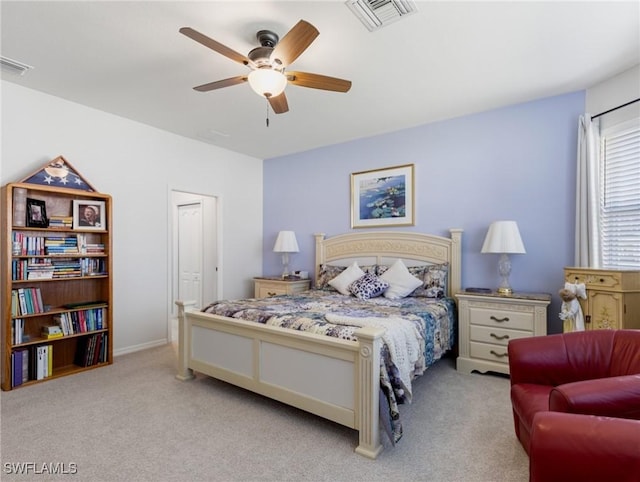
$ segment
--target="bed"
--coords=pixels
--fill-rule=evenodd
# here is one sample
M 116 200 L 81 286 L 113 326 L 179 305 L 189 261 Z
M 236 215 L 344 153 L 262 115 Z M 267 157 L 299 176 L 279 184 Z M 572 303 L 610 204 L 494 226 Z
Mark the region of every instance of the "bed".
M 381 410 L 385 410 L 383 387 L 386 373 L 385 361 L 389 356 L 389 321 L 392 316 L 392 307 L 404 304 L 381 297 L 365 301 L 370 306 L 379 305 L 385 307 L 374 317 L 366 316 L 362 323 L 351 325 L 354 318 L 333 313 L 325 319 L 340 333 L 334 336 L 287 327 L 299 305 L 313 306 L 315 311 L 306 318 L 318 317 L 318 304 L 326 303 L 324 297 L 339 298 L 339 293 L 315 289 L 303 294 L 248 301 L 259 306 L 239 307 L 238 300 L 221 301 L 204 309 L 219 311 L 209 312 L 196 309 L 193 302 L 177 301 L 179 324 L 178 357 L 178 379 L 185 380 L 193 378 L 196 371 L 307 411 L 359 431 L 357 453 L 375 460 L 382 450 L 381 435 Z M 444 297 L 440 300 L 431 298 L 428 303 L 435 306 L 435 302 L 452 303 L 451 298 L 461 287 L 461 229 L 451 229 L 449 237 L 410 232 L 356 232 L 325 238 L 324 234 L 316 234 L 315 287 L 325 287 L 323 278 L 334 266 L 336 272 L 345 271 L 355 263 L 362 267 L 383 271 L 400 262 L 413 272 L 420 271 L 421 267 L 447 266 L 447 276 Z M 437 329 L 439 348 L 433 349 L 433 335 L 424 332 L 426 349 L 424 360 L 425 367 L 434 362 L 453 346 L 455 326 L 449 319 L 449 329 Z M 348 302 L 352 307 L 361 301 L 351 297 Z M 419 303 L 415 297 L 404 305 L 415 305 Z M 269 323 L 256 318 L 269 318 Z M 263 310 L 272 311 L 267 317 Z

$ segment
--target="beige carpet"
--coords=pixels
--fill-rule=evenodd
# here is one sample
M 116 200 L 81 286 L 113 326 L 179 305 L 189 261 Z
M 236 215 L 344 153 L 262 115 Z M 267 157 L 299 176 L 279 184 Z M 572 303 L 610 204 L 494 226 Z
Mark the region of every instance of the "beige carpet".
M 404 438 L 393 448 L 385 441 L 385 449 L 376 462 L 355 454 L 357 432 L 204 376 L 184 383 L 175 379 L 176 356 L 174 347 L 169 345 L 116 358 L 112 366 L 1 394 L 1 480 L 164 481 L 361 481 L 379 480 L 481 482 L 528 481 L 528 458 L 513 434 L 508 378 L 492 375 L 464 375 L 455 371 L 453 359 L 441 360 L 414 383 L 414 404 L 400 407 L 404 422 Z M 75 475 L 35 474 L 32 466 L 42 473 L 43 464 L 74 469 Z M 28 475 L 11 473 L 19 463 L 30 463 Z

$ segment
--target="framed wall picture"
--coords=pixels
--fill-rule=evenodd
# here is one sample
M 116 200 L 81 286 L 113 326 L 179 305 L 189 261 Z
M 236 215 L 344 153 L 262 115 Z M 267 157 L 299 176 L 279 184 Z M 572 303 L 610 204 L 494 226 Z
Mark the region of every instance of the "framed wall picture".
M 28 198 L 26 200 L 26 225 L 29 227 L 39 227 L 44 228 L 48 227 L 48 221 L 46 213 L 46 206 L 45 201 Z
M 90 230 L 106 230 L 106 215 L 105 202 L 103 201 L 89 200 L 73 200 L 73 229 Z
M 407 226 L 415 224 L 414 215 L 414 165 L 410 164 L 353 173 L 351 175 L 351 228 L 394 226 Z

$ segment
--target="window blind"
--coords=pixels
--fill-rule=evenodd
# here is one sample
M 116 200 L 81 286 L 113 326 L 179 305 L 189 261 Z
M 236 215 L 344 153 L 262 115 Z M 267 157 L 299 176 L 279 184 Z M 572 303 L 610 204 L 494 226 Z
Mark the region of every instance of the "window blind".
M 602 135 L 600 215 L 600 230 L 602 253 L 602 264 L 604 268 L 631 269 L 640 269 L 640 122 L 634 122 L 632 126 L 619 129 L 614 128 Z

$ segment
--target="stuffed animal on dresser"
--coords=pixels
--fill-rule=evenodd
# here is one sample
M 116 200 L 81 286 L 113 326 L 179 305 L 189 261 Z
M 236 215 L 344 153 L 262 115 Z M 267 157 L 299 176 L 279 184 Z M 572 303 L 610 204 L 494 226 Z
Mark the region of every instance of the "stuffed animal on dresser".
M 559 317 L 563 320 L 563 332 L 581 331 L 585 331 L 584 323 L 584 319 L 581 307 L 578 298 L 586 299 L 586 289 L 584 283 L 565 283 L 565 287 L 558 292 L 563 301 Z

